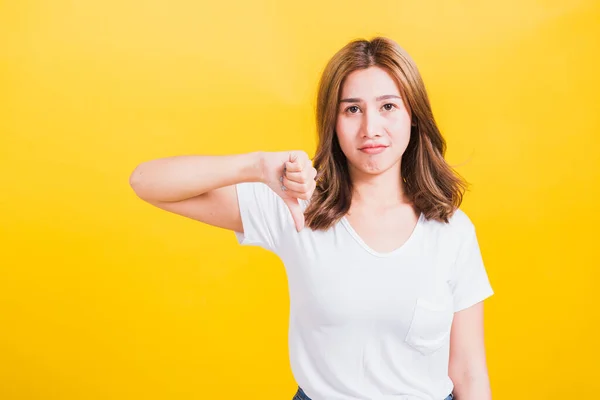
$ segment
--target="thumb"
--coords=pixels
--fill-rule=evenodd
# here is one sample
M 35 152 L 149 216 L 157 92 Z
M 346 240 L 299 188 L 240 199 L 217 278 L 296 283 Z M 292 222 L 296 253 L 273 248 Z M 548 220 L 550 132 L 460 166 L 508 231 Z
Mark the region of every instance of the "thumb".
M 296 229 L 298 232 L 304 228 L 305 218 L 301 207 L 297 198 L 289 198 L 283 200 L 290 211 L 295 224 Z

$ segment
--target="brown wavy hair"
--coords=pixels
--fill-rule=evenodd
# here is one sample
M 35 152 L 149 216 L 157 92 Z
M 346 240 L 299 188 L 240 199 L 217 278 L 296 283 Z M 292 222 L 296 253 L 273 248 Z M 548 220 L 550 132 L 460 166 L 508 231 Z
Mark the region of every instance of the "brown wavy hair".
M 409 143 L 402 157 L 401 172 L 405 193 L 418 211 L 423 212 L 425 218 L 447 223 L 454 212 L 460 205 L 468 184 L 445 160 L 446 143 L 439 130 L 434 119 L 425 86 L 415 63 L 405 50 L 392 40 L 382 37 L 376 37 L 369 41 L 362 39 L 351 41 L 336 53 L 327 64 L 320 79 L 318 89 L 316 113 L 318 144 L 313 163 L 318 172 L 316 188 L 305 211 L 306 226 L 314 230 L 325 230 L 345 215 L 350 208 L 352 196 L 352 186 L 346 157 L 342 151 L 335 130 L 341 90 L 346 77 L 354 71 L 375 66 L 382 68 L 395 80 L 405 105 L 411 117 L 411 130 Z

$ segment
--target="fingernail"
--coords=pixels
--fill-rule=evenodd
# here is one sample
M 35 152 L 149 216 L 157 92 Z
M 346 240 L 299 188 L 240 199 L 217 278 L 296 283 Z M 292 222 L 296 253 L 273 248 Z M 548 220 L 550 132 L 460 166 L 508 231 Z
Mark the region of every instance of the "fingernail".
M 283 182 L 283 176 L 280 176 L 279 178 L 280 182 Z

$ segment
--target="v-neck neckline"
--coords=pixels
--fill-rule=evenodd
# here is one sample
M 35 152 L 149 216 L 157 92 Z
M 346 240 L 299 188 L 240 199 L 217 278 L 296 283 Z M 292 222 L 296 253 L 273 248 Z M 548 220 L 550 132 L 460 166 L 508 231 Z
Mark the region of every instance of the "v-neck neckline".
M 340 221 L 348 231 L 352 237 L 356 240 L 361 247 L 374 256 L 384 258 L 393 256 L 405 251 L 408 245 L 415 240 L 416 237 L 419 233 L 423 224 L 425 216 L 421 211 L 417 222 L 407 240 L 397 248 L 388 252 L 380 252 L 375 250 L 368 245 L 354 229 L 348 220 L 346 216 L 343 216 Z

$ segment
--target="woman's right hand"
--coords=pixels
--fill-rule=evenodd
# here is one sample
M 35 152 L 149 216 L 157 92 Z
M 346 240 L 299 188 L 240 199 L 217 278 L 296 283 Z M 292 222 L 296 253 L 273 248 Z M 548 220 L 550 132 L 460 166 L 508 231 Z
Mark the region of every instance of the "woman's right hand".
M 317 174 L 316 169 L 312 166 L 312 162 L 306 152 L 299 150 L 294 151 L 280 152 L 265 152 L 262 156 L 262 181 L 266 184 L 277 194 L 283 199 L 291 214 L 298 232 L 304 228 L 304 215 L 300 205 L 298 199 L 309 200 L 314 192 L 316 185 L 315 179 Z

